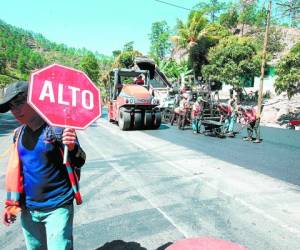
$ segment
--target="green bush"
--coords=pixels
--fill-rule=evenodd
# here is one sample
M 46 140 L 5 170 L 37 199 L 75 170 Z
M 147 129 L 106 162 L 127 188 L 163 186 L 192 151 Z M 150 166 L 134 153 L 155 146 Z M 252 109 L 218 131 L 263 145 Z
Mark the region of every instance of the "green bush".
M 1 75 L 0 73 L 0 88 L 2 88 L 6 86 L 8 84 L 15 81 L 16 80 L 8 76 L 4 75 Z

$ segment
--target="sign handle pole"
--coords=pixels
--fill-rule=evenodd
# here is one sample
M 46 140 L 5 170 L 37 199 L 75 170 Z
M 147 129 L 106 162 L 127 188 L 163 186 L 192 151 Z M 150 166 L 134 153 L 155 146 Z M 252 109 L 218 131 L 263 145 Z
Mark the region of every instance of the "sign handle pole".
M 68 159 L 68 148 L 66 144 L 64 144 L 64 149 L 63 164 L 67 165 L 66 164 Z M 65 129 L 67 126 L 67 121 L 70 115 L 70 110 L 66 108 L 64 108 L 65 118 Z
M 66 164 L 67 163 L 68 155 L 68 149 L 67 145 L 64 145 L 64 153 L 63 160 L 63 164 Z

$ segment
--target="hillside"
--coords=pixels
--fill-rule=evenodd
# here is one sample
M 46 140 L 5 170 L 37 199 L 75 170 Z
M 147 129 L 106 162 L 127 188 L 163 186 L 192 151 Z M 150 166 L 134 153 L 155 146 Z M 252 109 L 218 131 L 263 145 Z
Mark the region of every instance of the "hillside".
M 288 27 L 278 26 L 272 26 L 270 34 L 271 45 L 273 50 L 274 45 L 275 41 L 280 43 L 280 47 L 275 49 L 279 49 L 272 56 L 271 64 L 275 64 L 281 57 L 288 53 L 291 48 L 298 42 L 300 41 L 300 29 Z M 189 55 L 187 48 L 173 47 L 171 54 L 171 58 L 178 62 L 182 60 L 187 60 Z M 249 25 L 245 25 L 243 29 L 244 29 L 243 34 L 245 36 L 260 37 L 262 43 L 263 40 L 264 30 L 258 29 Z M 231 30 L 232 34 L 239 36 L 241 36 L 241 25 L 238 25 L 237 27 Z
M 84 48 L 80 49 L 71 48 L 64 44 L 59 44 L 48 40 L 43 35 L 12 26 L 6 23 L 0 19 L 0 87 L 5 85 L 10 82 L 17 79 L 28 79 L 29 73 L 33 70 L 37 69 L 55 62 L 68 66 L 78 68 L 80 67 L 80 63 L 83 58 L 89 54 L 93 54 L 99 61 L 110 57 L 98 53 L 94 53 Z
M 273 52 L 271 61 L 268 63 L 273 65 L 277 63 L 283 56 L 287 54 L 294 45 L 300 41 L 300 29 L 295 28 L 276 25 L 272 25 L 270 29 L 269 41 L 268 45 L 270 50 Z M 248 25 L 244 25 L 244 36 L 259 37 L 261 41 L 263 41 L 264 35 L 265 30 L 258 29 Z M 241 25 L 238 25 L 236 29 L 233 32 L 241 37 Z

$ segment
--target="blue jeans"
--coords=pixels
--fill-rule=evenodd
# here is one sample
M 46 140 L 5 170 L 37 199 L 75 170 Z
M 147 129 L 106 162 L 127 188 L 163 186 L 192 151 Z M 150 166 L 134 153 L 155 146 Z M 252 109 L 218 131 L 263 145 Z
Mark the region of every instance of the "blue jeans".
M 229 119 L 228 132 L 233 132 L 235 124 L 237 119 L 237 116 L 234 112 Z
M 199 127 L 200 123 L 200 119 L 198 118 L 193 118 L 192 121 L 192 128 L 194 132 L 199 133 L 200 131 L 199 132 L 200 128 L 199 130 L 200 125 Z
M 73 225 L 74 209 L 73 204 L 69 204 L 58 208 L 46 211 L 32 210 L 26 209 L 22 210 L 21 219 L 21 223 L 26 242 L 26 246 L 28 250 L 66 250 L 73 249 Z

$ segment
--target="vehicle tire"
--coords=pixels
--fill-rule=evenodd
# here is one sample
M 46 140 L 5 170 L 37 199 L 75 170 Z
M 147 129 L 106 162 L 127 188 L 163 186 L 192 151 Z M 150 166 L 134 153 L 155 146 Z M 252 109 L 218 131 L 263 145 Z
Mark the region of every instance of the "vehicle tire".
M 128 130 L 130 127 L 131 120 L 130 117 L 130 113 L 126 112 L 122 110 L 120 110 L 119 115 L 119 119 L 118 124 L 120 129 L 123 130 Z
M 225 138 L 226 137 L 222 130 L 222 126 L 221 126 L 217 128 L 216 127 L 215 132 L 217 137 L 220 138 Z M 234 135 L 233 133 L 232 136 L 229 137 L 234 137 Z
M 135 129 L 141 129 L 142 127 L 142 114 L 141 112 L 137 113 L 139 112 L 135 113 L 134 114 L 133 128 Z
M 152 118 L 152 113 L 150 112 L 145 112 L 144 121 L 144 125 L 145 129 L 151 129 L 153 125 Z
M 200 120 L 198 127 L 198 130 L 200 134 L 206 134 L 206 132 L 207 132 L 205 127 Z
M 161 112 L 156 112 L 154 115 L 153 123 L 153 127 L 154 129 L 158 129 L 160 127 L 161 123 Z

